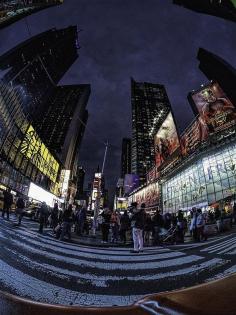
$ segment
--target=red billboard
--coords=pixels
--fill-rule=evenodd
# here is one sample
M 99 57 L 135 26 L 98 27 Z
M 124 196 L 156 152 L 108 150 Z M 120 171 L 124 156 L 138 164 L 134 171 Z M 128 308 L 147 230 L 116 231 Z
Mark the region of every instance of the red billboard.
M 170 112 L 165 120 L 159 129 L 154 139 L 155 153 L 156 166 L 158 167 L 172 155 L 177 149 L 180 145 L 178 136 L 175 124 L 172 113 Z
M 206 140 L 208 136 L 208 128 L 206 124 L 203 121 L 201 117 L 198 117 L 185 131 L 183 135 L 181 137 L 181 151 L 183 156 L 186 156 L 190 154 L 200 145 L 202 141 Z
M 209 130 L 209 133 L 212 133 L 226 129 L 232 126 L 236 121 L 236 109 L 234 106 L 225 94 L 217 82 L 214 82 L 204 87 L 196 92 L 192 93 L 191 96 L 194 103 L 202 121 L 206 124 Z

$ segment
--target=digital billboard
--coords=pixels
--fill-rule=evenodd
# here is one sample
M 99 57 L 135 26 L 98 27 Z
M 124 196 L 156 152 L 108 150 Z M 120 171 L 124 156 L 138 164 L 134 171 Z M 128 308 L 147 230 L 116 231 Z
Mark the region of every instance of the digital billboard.
M 209 133 L 217 132 L 228 128 L 235 124 L 236 120 L 236 109 L 229 99 L 225 94 L 217 82 L 214 82 L 197 91 L 198 92 L 191 93 L 191 96 L 197 110 L 203 122 L 205 123 L 209 130 Z
M 152 183 L 133 194 L 129 199 L 130 203 L 133 202 L 137 202 L 139 206 L 143 203 L 145 203 L 145 206 L 148 207 L 156 205 L 160 204 L 159 203 L 159 194 L 160 196 L 159 186 L 157 182 L 156 183 Z
M 125 175 L 124 184 L 124 189 L 125 195 L 127 195 L 131 193 L 133 191 L 139 187 L 139 176 L 135 174 L 127 174 Z
M 159 129 L 154 139 L 155 153 L 156 166 L 158 167 L 172 155 L 180 145 L 178 136 L 175 124 L 172 113 L 170 112 L 165 120 Z
M 208 136 L 208 129 L 206 124 L 202 121 L 201 117 L 198 117 L 185 131 L 181 137 L 180 141 L 181 143 L 181 151 L 183 156 L 186 156 L 190 154 L 200 145 L 202 141 L 206 140 Z
M 20 151 L 22 154 L 30 160 L 32 164 L 36 166 L 43 174 L 47 176 L 54 182 L 56 181 L 57 176 L 59 168 L 59 164 L 58 163 L 52 155 L 47 148 L 42 142 L 38 135 L 35 131 L 33 127 L 30 125 L 21 144 Z

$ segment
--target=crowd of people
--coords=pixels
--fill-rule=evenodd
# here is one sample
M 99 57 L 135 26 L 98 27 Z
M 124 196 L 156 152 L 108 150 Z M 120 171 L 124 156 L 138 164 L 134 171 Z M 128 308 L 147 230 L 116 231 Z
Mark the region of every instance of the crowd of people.
M 39 224 L 38 232 L 43 233 L 44 226 L 50 226 L 56 238 L 63 240 L 66 236 L 70 241 L 72 229 L 78 236 L 85 235 L 89 235 L 92 228 L 100 230 L 102 235 L 102 243 L 115 243 L 126 244 L 132 240 L 134 247 L 133 252 L 143 252 L 143 245 L 160 245 L 166 242 L 173 244 L 176 243 L 184 243 L 187 231 L 194 241 L 198 242 L 207 240 L 208 236 L 207 224 L 217 223 L 217 230 L 221 231 L 221 223 L 226 217 L 230 218 L 230 225 L 234 221 L 236 224 L 236 203 L 233 207 L 233 212 L 229 215 L 218 209 L 213 212 L 206 212 L 202 213 L 202 209 L 192 208 L 189 215 L 180 210 L 176 213 L 172 214 L 169 213 L 161 214 L 157 207 L 153 212 L 142 203 L 139 207 L 136 202 L 132 203 L 130 207 L 121 214 L 117 211 L 106 208 L 100 213 L 96 219 L 95 225 L 91 225 L 88 221 L 87 211 L 85 207 L 77 205 L 75 206 L 69 205 L 62 211 L 56 202 L 53 208 L 48 207 L 44 201 L 38 209 L 37 217 Z M 2 218 L 6 214 L 8 221 L 11 208 L 13 203 L 13 197 L 9 189 L 4 192 L 4 204 L 2 212 Z M 16 203 L 16 210 L 15 212 L 18 217 L 18 222 L 16 225 L 20 226 L 24 213 L 25 203 L 22 197 L 18 196 Z

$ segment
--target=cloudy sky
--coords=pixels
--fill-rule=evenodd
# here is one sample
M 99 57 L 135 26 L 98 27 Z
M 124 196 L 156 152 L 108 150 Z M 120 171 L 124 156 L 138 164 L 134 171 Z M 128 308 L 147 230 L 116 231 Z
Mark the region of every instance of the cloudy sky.
M 123 137 L 130 137 L 131 131 L 130 76 L 136 80 L 164 84 L 175 114 L 178 127 L 180 132 L 188 125 L 193 117 L 192 112 L 186 98 L 188 92 L 198 87 L 207 80 L 198 68 L 198 62 L 196 58 L 198 48 L 202 47 L 222 57 L 236 67 L 236 25 L 231 22 L 219 18 L 196 13 L 172 4 L 172 0 L 65 0 L 63 5 L 42 11 L 27 18 L 32 36 L 53 27 L 61 28 L 77 24 L 78 28 L 82 30 L 79 34 L 80 50 L 78 59 L 70 69 L 60 83 L 64 84 L 91 83 L 91 95 L 88 106 L 89 114 L 89 119 L 81 151 L 81 164 L 85 167 L 87 174 L 87 181 L 90 180 L 98 164 L 102 164 L 104 149 L 103 141 L 108 140 L 111 145 L 108 151 L 105 173 L 107 185 L 111 187 L 116 184 L 120 171 L 121 142 Z M 29 37 L 24 19 L 7 28 L 0 31 L 0 54 Z

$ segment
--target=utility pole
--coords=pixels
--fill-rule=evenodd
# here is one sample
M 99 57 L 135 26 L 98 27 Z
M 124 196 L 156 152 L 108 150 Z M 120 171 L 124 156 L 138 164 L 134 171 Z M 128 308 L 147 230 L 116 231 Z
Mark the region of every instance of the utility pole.
M 103 161 L 101 174 L 101 178 L 99 182 L 98 188 L 98 192 L 96 197 L 94 213 L 93 226 L 93 235 L 96 235 L 97 221 L 97 220 L 99 213 L 100 208 L 101 192 L 101 185 L 104 172 L 105 165 L 106 161 L 108 146 L 108 139 L 107 142 L 105 144 L 105 149 Z

